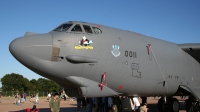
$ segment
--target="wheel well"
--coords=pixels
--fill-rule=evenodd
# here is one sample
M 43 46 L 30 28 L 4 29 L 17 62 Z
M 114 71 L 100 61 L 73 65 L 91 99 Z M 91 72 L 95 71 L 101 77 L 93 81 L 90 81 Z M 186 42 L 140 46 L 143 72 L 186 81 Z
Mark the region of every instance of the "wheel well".
M 182 88 L 179 86 L 178 90 L 176 92 L 173 96 L 187 96 L 192 95 L 191 92 L 190 92 L 187 90 L 183 88 Z

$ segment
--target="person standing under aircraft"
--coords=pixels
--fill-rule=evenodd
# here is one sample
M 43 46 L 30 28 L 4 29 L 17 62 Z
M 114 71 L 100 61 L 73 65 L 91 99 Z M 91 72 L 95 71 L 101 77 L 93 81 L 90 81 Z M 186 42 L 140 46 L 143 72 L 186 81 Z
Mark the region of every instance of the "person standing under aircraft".
M 121 105 L 121 101 L 119 96 L 115 96 L 116 101 L 117 111 L 120 112 L 122 111 Z
M 108 111 L 111 112 L 112 112 L 113 101 L 112 97 L 108 97 Z
M 117 103 L 117 97 L 115 96 L 114 95 L 113 100 L 112 112 L 118 112 Z
M 77 112 L 80 112 L 81 110 L 81 98 L 78 97 L 76 98 L 77 102 Z
M 148 112 L 147 103 L 144 103 L 140 108 L 140 112 Z
M 82 108 L 82 112 L 86 112 L 86 100 L 84 96 L 81 100 Z
M 134 105 L 133 103 L 134 107 L 135 112 L 139 112 L 139 109 L 140 103 L 137 97 L 134 97 L 133 99 Z
M 50 103 L 49 104 L 51 111 L 52 112 L 59 112 L 60 110 L 60 104 L 59 95 L 60 94 L 56 93 L 55 93 L 53 98 L 52 96 Z
M 133 112 L 135 112 L 134 105 L 133 97 L 131 96 L 129 97 L 128 97 L 130 101 L 131 109 Z
M 92 112 L 97 112 L 98 108 L 98 98 L 92 98 L 93 106 Z
M 106 97 L 102 97 L 102 103 L 101 101 L 102 111 L 105 112 L 106 112 Z
M 86 112 L 92 112 L 93 105 L 92 100 L 92 98 L 88 98 L 86 99 L 87 105 Z

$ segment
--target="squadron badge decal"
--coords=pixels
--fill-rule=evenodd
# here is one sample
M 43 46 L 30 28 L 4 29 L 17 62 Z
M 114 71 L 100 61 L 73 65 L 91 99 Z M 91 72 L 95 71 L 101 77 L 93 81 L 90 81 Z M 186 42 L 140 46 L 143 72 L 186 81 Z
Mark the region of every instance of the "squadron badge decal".
M 117 45 L 113 45 L 112 48 L 113 46 L 113 50 L 111 51 L 112 55 L 116 57 L 120 56 L 120 53 L 119 48 L 121 48 Z
M 83 35 L 83 38 L 80 42 L 79 40 L 79 45 L 75 46 L 75 49 L 79 50 L 84 49 L 88 49 L 93 50 L 93 46 L 89 45 L 93 43 L 93 41 L 92 40 L 88 40 L 85 35 L 84 37 Z

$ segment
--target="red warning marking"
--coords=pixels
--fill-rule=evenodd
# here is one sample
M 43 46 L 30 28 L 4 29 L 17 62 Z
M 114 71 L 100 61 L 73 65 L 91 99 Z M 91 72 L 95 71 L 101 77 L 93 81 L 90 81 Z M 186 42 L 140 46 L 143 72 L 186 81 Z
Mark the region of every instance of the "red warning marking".
M 97 25 L 99 29 L 100 27 L 101 29 L 101 25 Z
M 107 86 L 106 77 L 106 72 L 102 75 L 101 82 L 99 85 L 100 89 L 103 90 L 104 86 Z
M 122 89 L 124 87 L 120 85 L 119 88 L 120 89 Z
M 148 44 L 148 54 L 152 53 L 151 52 L 151 44 Z
M 99 85 L 101 90 L 103 90 L 103 84 L 101 82 Z

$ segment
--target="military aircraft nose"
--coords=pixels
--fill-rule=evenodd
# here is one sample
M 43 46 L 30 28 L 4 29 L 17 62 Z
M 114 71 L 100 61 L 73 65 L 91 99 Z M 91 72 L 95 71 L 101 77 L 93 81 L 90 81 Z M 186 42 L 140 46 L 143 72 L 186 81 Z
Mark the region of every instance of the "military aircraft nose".
M 18 40 L 16 39 L 12 41 L 9 46 L 9 51 L 10 49 L 11 54 L 14 54 L 15 49 L 14 51 L 14 49 L 16 45 L 15 46 L 16 42 L 14 42 Z
M 22 44 L 21 39 L 22 41 L 22 38 L 18 38 L 14 40 L 10 43 L 9 48 L 9 49 L 11 53 L 15 58 L 19 56 L 16 55 L 20 55 L 22 50 L 20 50 L 20 48 Z
M 33 57 L 45 60 L 49 60 L 51 59 L 52 45 L 52 36 L 49 34 L 42 34 L 38 35 L 38 34 L 36 35 L 26 36 L 18 38 L 12 41 L 9 46 L 9 49 L 12 55 L 19 61 L 24 64 L 27 64 L 28 61 L 29 63 L 31 59 L 29 58 Z

